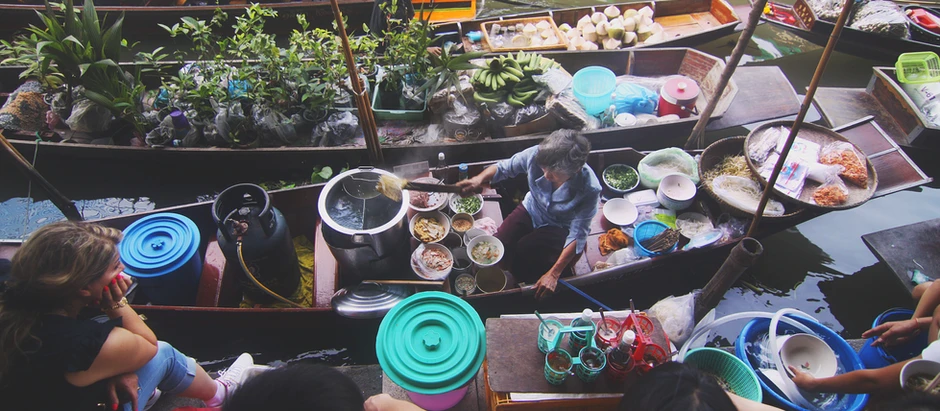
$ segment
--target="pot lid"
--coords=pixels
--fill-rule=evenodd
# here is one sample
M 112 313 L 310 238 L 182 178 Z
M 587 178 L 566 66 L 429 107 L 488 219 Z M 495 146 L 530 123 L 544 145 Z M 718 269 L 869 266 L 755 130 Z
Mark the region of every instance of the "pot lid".
M 190 260 L 198 250 L 200 243 L 200 234 L 194 222 L 185 216 L 173 213 L 159 213 L 142 218 L 123 230 L 123 238 L 119 245 L 119 250 L 122 262 L 125 266 L 125 272 L 136 277 L 157 277 L 177 270 Z
M 371 282 L 365 282 L 339 290 L 332 298 L 331 303 L 333 310 L 338 314 L 344 317 L 362 319 L 381 318 L 390 310 L 409 296 L 415 293 L 415 286 L 391 284 L 382 284 Z
M 698 85 L 695 80 L 685 76 L 675 76 L 666 81 L 663 87 L 662 92 L 663 96 L 672 101 L 687 101 L 694 100 L 698 97 L 700 90 Z
M 428 395 L 442 394 L 462 387 L 476 375 L 483 361 L 486 351 L 485 329 L 478 313 L 466 302 L 450 294 L 434 291 L 426 291 L 415 294 L 397 305 L 384 317 L 379 329 L 376 342 L 377 357 L 383 370 L 394 382 L 408 391 Z

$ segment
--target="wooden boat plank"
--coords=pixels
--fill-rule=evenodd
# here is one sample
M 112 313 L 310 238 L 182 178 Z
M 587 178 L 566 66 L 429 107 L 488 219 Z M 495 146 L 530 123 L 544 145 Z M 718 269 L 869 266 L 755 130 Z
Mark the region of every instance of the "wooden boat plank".
M 213 239 L 208 243 L 206 251 L 203 258 L 203 266 L 196 298 L 196 305 L 200 306 L 215 307 L 219 306 L 220 298 L 220 291 L 222 287 L 223 274 L 225 269 L 226 263 L 225 257 L 220 248 L 217 241 Z
M 838 127 L 853 122 L 859 118 L 870 115 L 874 117 L 875 121 L 896 141 L 903 145 L 910 145 L 907 135 L 892 115 L 886 110 L 882 104 L 864 89 L 856 88 L 843 88 L 822 87 L 818 88 L 813 100 L 825 122 L 832 128 Z
M 866 234 L 862 236 L 863 242 L 880 261 L 886 264 L 897 277 L 901 284 L 909 291 L 914 288 L 907 270 L 918 269 L 924 274 L 933 279 L 940 278 L 940 242 L 936 241 L 940 234 L 940 218 Z
M 335 294 L 339 280 L 338 264 L 335 258 L 324 258 L 330 251 L 322 233 L 322 226 L 318 224 L 316 230 L 315 247 L 314 245 L 315 255 L 314 304 L 318 307 L 331 307 L 332 296 Z M 332 272 L 332 276 L 327 274 Z
M 725 114 L 721 118 L 709 123 L 706 130 L 718 130 L 744 124 L 749 124 L 761 121 L 793 115 L 799 111 L 800 105 L 799 97 L 780 68 L 773 66 L 764 67 L 760 66 L 752 67 L 738 67 L 732 78 L 737 84 L 738 91 Z
M 909 143 L 915 146 L 935 148 L 940 147 L 940 126 L 932 124 L 916 106 L 913 101 L 901 87 L 894 68 L 886 67 L 873 67 L 874 74 L 866 90 L 877 100 L 881 102 L 886 111 L 894 117 L 902 129 L 906 133 Z

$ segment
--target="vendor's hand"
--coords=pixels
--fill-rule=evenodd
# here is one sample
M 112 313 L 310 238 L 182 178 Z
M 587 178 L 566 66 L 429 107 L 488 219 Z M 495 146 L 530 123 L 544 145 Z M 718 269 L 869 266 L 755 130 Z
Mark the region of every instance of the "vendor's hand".
M 107 285 L 103 291 L 100 305 L 103 310 L 107 311 L 116 303 L 125 297 L 126 292 L 132 283 L 132 281 L 129 277 L 122 273 L 116 276 L 109 285 Z
M 870 345 L 875 346 L 891 346 L 904 343 L 919 334 L 922 330 L 916 319 L 909 320 L 886 322 L 863 333 L 862 338 L 870 338 L 878 335 L 878 338 Z
M 111 410 L 117 410 L 119 406 L 122 402 L 130 402 L 134 411 L 138 409 L 139 382 L 137 375 L 131 372 L 112 377 L 106 380 L 106 389 L 108 397 L 108 404 Z
M 788 366 L 789 370 L 794 374 L 792 380 L 799 388 L 810 391 L 815 391 L 816 378 L 809 374 L 801 371 L 792 366 Z
M 535 285 L 535 299 L 542 299 L 554 293 L 555 290 L 558 283 L 558 276 L 557 276 L 551 272 L 548 272 L 541 277 Z
M 440 57 L 442 53 L 442 48 L 440 47 L 428 47 L 427 50 L 432 55 Z
M 462 188 L 460 195 L 464 197 L 469 196 L 475 194 L 482 193 L 484 188 L 484 184 L 482 180 L 477 177 L 467 179 L 456 182 L 456 185 Z
M 364 402 L 364 411 L 421 411 L 422 409 L 416 405 L 405 401 L 392 398 L 389 394 L 382 393 L 370 397 Z

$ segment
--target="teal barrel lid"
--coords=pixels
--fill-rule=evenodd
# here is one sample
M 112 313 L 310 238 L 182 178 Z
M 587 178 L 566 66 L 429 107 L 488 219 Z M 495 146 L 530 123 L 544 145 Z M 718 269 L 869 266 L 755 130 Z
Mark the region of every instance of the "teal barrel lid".
M 123 238 L 119 245 L 121 260 L 125 267 L 125 272 L 136 277 L 146 278 L 161 276 L 175 271 L 180 268 L 192 258 L 198 250 L 200 243 L 200 234 L 194 222 L 185 216 L 173 213 L 159 213 L 142 218 L 123 230 Z
M 384 318 L 379 329 L 376 342 L 376 353 L 383 371 L 397 384 L 408 391 L 428 395 L 443 394 L 460 388 L 475 377 L 484 359 L 486 351 L 485 328 L 477 312 L 466 302 L 450 294 L 434 291 L 425 291 L 416 294 L 397 304 Z

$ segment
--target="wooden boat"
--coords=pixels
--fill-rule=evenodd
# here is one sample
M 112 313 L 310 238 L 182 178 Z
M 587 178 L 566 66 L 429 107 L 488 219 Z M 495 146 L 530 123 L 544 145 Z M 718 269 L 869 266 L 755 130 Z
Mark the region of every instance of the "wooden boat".
M 638 10 L 648 6 L 655 11 L 654 20 L 665 28 L 665 41 L 653 44 L 641 44 L 635 47 L 651 47 L 675 46 L 692 47 L 732 33 L 740 20 L 733 7 L 724 0 L 672 0 L 668 1 L 647 1 L 613 4 L 622 14 L 625 10 L 632 9 Z M 470 31 L 481 31 L 481 24 L 496 22 L 509 19 L 517 19 L 550 16 L 558 27 L 566 23 L 573 27 L 577 26 L 577 21 L 584 16 L 603 11 L 609 4 L 595 6 L 527 12 L 509 15 L 454 22 L 439 25 L 437 31 L 441 33 L 455 32 L 459 34 L 467 49 L 490 51 L 486 43 L 471 43 L 466 36 Z
M 866 88 L 843 88 L 821 87 L 817 90 L 814 100 L 823 118 L 830 127 L 838 127 L 860 117 L 871 115 L 891 138 L 901 146 L 934 149 L 940 149 L 940 127 L 930 122 L 901 87 L 896 75 L 896 68 L 884 67 L 874 67 L 872 78 Z
M 8 131 L 7 136 L 18 150 L 30 159 L 36 149 L 43 164 L 80 164 L 90 161 L 111 161 L 138 166 L 162 166 L 172 164 L 176 167 L 250 164 L 257 168 L 308 170 L 315 165 L 331 165 L 338 169 L 348 164 L 355 165 L 369 163 L 365 146 L 333 147 L 291 147 L 240 149 L 210 147 L 204 148 L 140 147 L 42 141 L 37 143 L 35 133 L 12 135 Z M 706 99 L 713 95 L 717 81 L 724 67 L 724 62 L 710 55 L 689 48 L 660 49 L 643 48 L 634 50 L 575 52 L 544 52 L 545 56 L 554 59 L 572 74 L 585 66 L 600 65 L 612 69 L 616 75 L 630 74 L 635 76 L 652 77 L 680 74 L 692 78 L 700 85 L 702 91 L 696 105 L 699 112 L 705 108 Z M 387 164 L 394 165 L 423 160 L 436 161 L 438 153 L 443 152 L 447 158 L 470 162 L 492 160 L 509 157 L 514 153 L 535 144 L 556 127 L 534 124 L 521 127 L 527 129 L 515 137 L 466 142 L 439 142 L 405 145 L 384 144 L 383 152 Z M 640 149 L 653 149 L 683 144 L 699 116 L 669 122 L 592 130 L 584 132 L 596 149 L 631 146 Z M 733 78 L 722 95 L 711 119 L 719 119 L 728 111 L 734 112 L 735 124 L 723 124 L 727 127 L 768 119 L 766 111 L 755 118 L 751 113 L 761 110 L 748 103 L 731 109 L 733 99 L 740 92 L 759 93 L 763 96 L 775 96 L 764 101 L 795 101 L 794 92 L 787 81 L 773 82 L 765 77 L 747 76 L 756 86 L 740 87 Z M 0 83 L 15 84 L 18 70 L 12 68 L 0 77 Z M 778 69 L 765 74 L 780 77 L 784 76 Z M 777 111 L 772 117 L 796 113 Z M 764 85 L 772 83 L 782 88 L 772 89 Z M 386 123 L 390 127 L 401 127 L 400 123 Z
M 208 240 L 196 306 L 164 306 L 144 305 L 135 307 L 161 336 L 164 330 L 197 330 L 201 332 L 229 327 L 258 331 L 275 328 L 313 328 L 343 323 L 331 310 L 331 299 L 345 276 L 328 249 L 320 228 L 317 199 L 326 184 L 319 184 L 271 192 L 270 196 L 274 204 L 283 214 L 293 236 L 306 236 L 314 246 L 314 306 L 310 308 L 237 308 L 240 300 L 234 279 L 237 267 L 226 264 L 215 238 L 217 229 L 211 217 L 211 201 L 149 212 L 97 220 L 100 224 L 122 229 L 144 216 L 159 212 L 171 212 L 185 215 L 196 223 L 203 238 Z M 723 255 L 736 240 L 727 239 L 699 249 L 682 250 L 683 240 L 678 251 L 603 269 L 595 269 L 595 264 L 608 260 L 598 252 L 598 239 L 609 227 L 600 210 L 591 225 L 586 251 L 574 265 L 574 276 L 567 278 L 569 283 L 578 287 L 590 287 L 596 284 L 610 288 L 614 281 L 632 281 L 655 274 L 657 267 L 678 261 L 691 261 L 709 255 Z M 879 175 L 880 182 L 876 195 L 884 195 L 932 181 L 867 118 L 839 129 L 841 133 L 860 147 L 871 159 Z M 494 308 L 509 305 L 531 307 L 533 286 L 511 283 L 501 292 L 468 295 L 466 299 L 484 315 L 492 314 Z M 587 163 L 599 174 L 607 165 L 620 163 L 636 166 L 645 154 L 628 148 L 592 151 Z M 804 210 L 787 219 L 765 219 L 760 229 L 760 236 L 768 235 L 819 215 L 820 211 Z M 718 204 L 701 190 L 692 208 L 715 220 L 722 212 Z M 498 225 L 505 210 L 500 210 L 500 203 L 486 201 L 480 215 L 493 218 Z M 0 258 L 10 258 L 21 243 L 17 242 L 0 242 Z M 457 179 L 457 168 L 452 166 L 441 169 L 431 169 L 432 173 Z M 406 268 L 397 280 L 421 280 Z M 476 174 L 491 162 L 469 164 L 471 174 Z M 443 285 L 430 285 L 421 289 L 437 288 L 449 293 L 452 285 L 445 281 Z
M 837 48 L 838 50 L 873 59 L 885 59 L 893 61 L 902 53 L 911 52 L 932 51 L 940 54 L 940 44 L 921 41 L 897 38 L 859 30 L 847 26 L 842 31 Z M 767 1 L 770 13 L 765 12 L 762 17 L 765 21 L 792 32 L 805 39 L 825 47 L 835 23 L 819 19 L 805 0 L 794 0 L 792 6 L 776 2 Z

